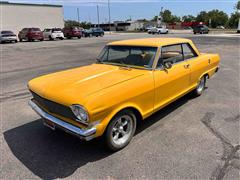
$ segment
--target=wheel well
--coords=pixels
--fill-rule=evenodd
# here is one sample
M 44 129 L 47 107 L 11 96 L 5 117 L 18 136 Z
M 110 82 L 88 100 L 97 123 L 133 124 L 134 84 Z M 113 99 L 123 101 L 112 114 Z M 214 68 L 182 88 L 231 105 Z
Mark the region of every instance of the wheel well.
M 106 132 L 106 130 L 112 120 L 116 115 L 125 110 L 130 110 L 131 111 L 135 114 L 137 121 L 137 126 L 139 123 L 143 118 L 139 110 L 133 107 L 127 107 L 123 109 L 122 109 L 116 113 L 108 123 L 108 124 L 105 130 L 104 131 L 104 135 Z
M 209 74 L 204 74 L 203 77 L 206 77 L 204 78 L 209 79 Z

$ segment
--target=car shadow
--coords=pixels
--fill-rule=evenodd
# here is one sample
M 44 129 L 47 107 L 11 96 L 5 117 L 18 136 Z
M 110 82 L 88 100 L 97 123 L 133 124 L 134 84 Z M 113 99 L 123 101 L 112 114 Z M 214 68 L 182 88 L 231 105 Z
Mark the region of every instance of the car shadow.
M 77 138 L 65 133 L 61 131 L 52 131 L 48 128 L 44 128 L 40 119 L 37 120 L 4 132 L 4 137 L 9 147 L 14 155 L 32 172 L 39 177 L 43 179 L 50 179 L 63 178 L 67 177 L 71 175 L 80 167 L 90 162 L 95 162 L 113 154 L 107 150 L 102 142 L 102 140 L 98 138 L 88 142 L 81 141 Z M 139 124 L 137 130 L 136 134 L 140 133 L 145 129 L 151 126 L 184 104 L 190 99 L 191 99 L 188 94 L 163 109 L 154 114 L 144 121 Z

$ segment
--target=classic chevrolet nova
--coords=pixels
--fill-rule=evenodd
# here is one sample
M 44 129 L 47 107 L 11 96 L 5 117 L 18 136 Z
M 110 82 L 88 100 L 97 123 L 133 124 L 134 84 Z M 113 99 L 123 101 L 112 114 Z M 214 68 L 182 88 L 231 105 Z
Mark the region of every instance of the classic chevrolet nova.
M 191 40 L 176 38 L 151 38 L 147 39 L 141 39 L 118 41 L 107 44 L 102 51 L 94 64 L 38 77 L 30 81 L 28 85 L 33 97 L 28 104 L 43 118 L 43 124 L 54 130 L 58 128 L 77 136 L 84 140 L 90 140 L 97 137 L 102 136 L 109 148 L 114 151 L 118 150 L 126 146 L 132 138 L 135 132 L 137 123 L 145 119 L 154 113 L 177 99 L 190 92 L 196 96 L 200 96 L 203 92 L 206 86 L 206 82 L 212 75 L 218 71 L 220 58 L 218 54 L 203 54 L 199 52 Z

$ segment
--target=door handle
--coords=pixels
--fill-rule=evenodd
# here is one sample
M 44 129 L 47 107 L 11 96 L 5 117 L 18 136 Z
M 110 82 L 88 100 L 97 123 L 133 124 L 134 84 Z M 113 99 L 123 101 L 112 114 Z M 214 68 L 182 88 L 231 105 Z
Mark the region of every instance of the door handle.
M 211 59 L 208 59 L 208 63 L 210 64 L 211 63 Z
M 188 69 L 190 66 L 190 64 L 187 64 L 183 66 L 185 67 L 183 68 Z

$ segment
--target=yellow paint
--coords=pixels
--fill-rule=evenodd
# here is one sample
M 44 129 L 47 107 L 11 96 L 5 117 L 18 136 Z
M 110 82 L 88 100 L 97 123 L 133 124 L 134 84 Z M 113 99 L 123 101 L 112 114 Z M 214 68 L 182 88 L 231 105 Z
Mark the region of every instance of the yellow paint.
M 196 87 L 201 77 L 206 74 L 210 77 L 214 74 L 219 65 L 220 56 L 213 54 L 200 54 L 194 45 L 191 40 L 176 38 L 153 38 L 147 39 L 128 40 L 109 43 L 109 45 L 147 46 L 158 47 L 157 55 L 155 59 L 154 68 L 161 52 L 161 46 L 182 43 L 189 43 L 196 52 L 198 57 L 176 64 L 170 69 L 166 70 L 153 68 L 152 70 L 138 69 L 132 68 L 130 69 L 112 65 L 100 64 L 94 64 L 78 68 L 63 71 L 39 77 L 34 79 L 29 82 L 29 89 L 46 99 L 68 106 L 75 104 L 80 104 L 86 108 L 90 117 L 90 125 L 98 120 L 100 123 L 96 125 L 97 130 L 96 137 L 102 135 L 113 116 L 123 109 L 128 108 L 133 108 L 139 111 L 143 119 L 192 90 Z M 88 128 L 73 120 L 54 115 L 62 120 L 83 128 Z M 183 67 L 187 64 L 191 65 L 189 69 Z

